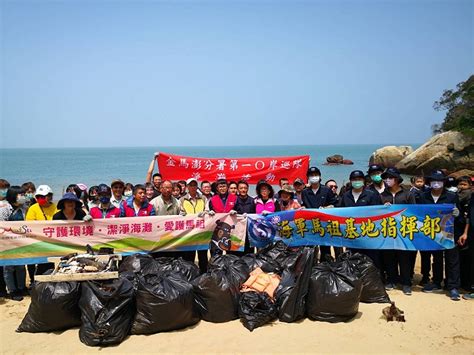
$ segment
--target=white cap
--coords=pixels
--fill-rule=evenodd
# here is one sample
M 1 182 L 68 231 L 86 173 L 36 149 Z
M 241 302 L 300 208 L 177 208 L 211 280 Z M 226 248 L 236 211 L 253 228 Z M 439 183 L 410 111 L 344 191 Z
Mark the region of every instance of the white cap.
M 198 183 L 197 179 L 193 178 L 189 178 L 188 180 L 187 178 L 186 185 L 188 185 L 192 182 L 194 181 L 194 182 Z
M 39 195 L 42 196 L 47 196 L 49 194 L 53 194 L 53 192 L 51 188 L 47 185 L 40 185 L 37 189 L 35 193 L 35 196 Z

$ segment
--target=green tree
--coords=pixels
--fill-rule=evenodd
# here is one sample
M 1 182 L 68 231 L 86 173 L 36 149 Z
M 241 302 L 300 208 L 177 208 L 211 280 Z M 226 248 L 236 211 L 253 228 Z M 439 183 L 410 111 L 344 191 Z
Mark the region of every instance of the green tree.
M 474 136 L 474 75 L 471 75 L 466 81 L 458 83 L 455 90 L 445 90 L 439 100 L 434 103 L 434 109 L 438 111 L 448 110 L 442 124 L 432 126 L 433 133 L 454 130 Z

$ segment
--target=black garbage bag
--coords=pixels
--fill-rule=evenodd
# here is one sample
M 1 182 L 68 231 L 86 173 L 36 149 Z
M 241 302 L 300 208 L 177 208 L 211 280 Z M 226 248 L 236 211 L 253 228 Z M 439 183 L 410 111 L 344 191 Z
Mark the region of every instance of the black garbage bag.
M 46 332 L 64 330 L 81 325 L 80 309 L 78 304 L 80 295 L 80 284 L 76 282 L 40 282 L 34 284 L 31 294 L 31 302 L 28 311 L 17 330 L 17 332 L 29 332 L 33 333 L 40 332 Z
M 79 337 L 82 342 L 89 346 L 106 346 L 121 343 L 129 333 L 132 320 L 135 313 L 134 300 L 134 290 L 131 282 L 123 278 L 100 281 L 86 281 L 81 284 L 81 297 L 79 302 L 82 324 L 79 333 Z
M 239 303 L 239 316 L 241 321 L 246 328 L 251 331 L 258 327 L 260 327 L 277 319 L 278 315 L 277 308 L 270 298 L 267 293 L 260 293 L 251 291 L 253 292 L 246 292 L 242 293 Z
M 202 275 L 193 281 L 196 306 L 202 318 L 207 321 L 217 323 L 230 321 L 238 318 L 238 307 L 240 295 L 240 288 L 249 276 L 249 270 L 247 264 L 238 257 L 233 255 L 221 255 L 212 259 L 208 268 L 208 272 Z
M 136 315 L 132 325 L 131 334 L 151 334 L 155 333 L 182 329 L 195 324 L 200 320 L 199 315 L 194 305 L 194 298 L 193 287 L 183 275 L 172 272 L 166 272 L 156 275 L 145 275 L 140 277 L 138 291 L 136 297 Z
M 283 271 L 280 284 L 276 291 L 275 296 L 279 314 L 279 320 L 285 322 L 293 322 L 305 317 L 305 301 L 308 290 L 308 286 L 314 259 L 314 248 L 310 247 L 305 247 L 298 250 L 296 261 Z
M 200 275 L 199 267 L 194 263 L 187 261 L 181 258 L 160 257 L 155 259 L 144 267 L 142 271 L 142 275 L 157 275 L 161 273 L 167 273 L 171 271 L 182 275 L 189 281 L 191 281 Z
M 247 254 L 240 259 L 245 262 L 248 266 L 251 272 L 257 268 L 261 268 L 264 272 L 268 273 L 272 273 L 281 274 L 283 269 L 281 265 L 276 261 L 265 255 L 261 254 Z
M 137 253 L 126 257 L 123 260 L 120 264 L 119 269 L 119 273 L 130 272 L 136 273 L 140 273 L 145 267 L 147 265 L 154 260 L 150 255 L 146 254 L 141 254 Z
M 270 259 L 278 263 L 282 269 L 294 266 L 299 254 L 301 248 L 293 248 L 289 247 L 282 241 L 278 241 L 277 243 L 269 245 L 265 248 L 260 250 L 257 254 L 260 257 L 265 257 Z
M 357 273 L 353 267 L 346 261 L 332 263 L 322 263 L 313 267 L 310 279 L 306 307 L 308 317 L 313 320 L 324 321 L 333 323 L 338 322 L 345 322 L 355 317 L 358 312 L 359 305 L 362 288 L 362 281 L 357 277 Z
M 358 277 L 362 280 L 362 284 L 361 302 L 366 303 L 390 303 L 390 299 L 385 289 L 380 272 L 369 257 L 360 253 L 353 253 L 349 251 L 339 255 L 337 261 L 346 261 L 353 265 L 358 273 Z

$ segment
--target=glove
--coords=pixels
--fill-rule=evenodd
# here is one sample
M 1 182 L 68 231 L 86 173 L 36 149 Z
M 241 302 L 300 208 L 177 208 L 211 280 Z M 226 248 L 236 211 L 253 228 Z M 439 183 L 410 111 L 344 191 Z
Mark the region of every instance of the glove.
M 384 202 L 384 206 L 390 207 L 391 205 L 391 203 L 390 202 L 386 202 L 385 204 Z
M 182 211 L 181 211 L 179 215 L 182 216 L 186 216 L 186 212 Z
M 205 214 L 205 212 L 199 212 L 198 215 L 199 218 L 203 218 Z
M 271 213 L 271 212 L 264 210 L 264 212 L 263 210 L 261 214 L 264 216 L 266 216 Z
M 237 211 L 233 210 L 231 210 L 230 212 L 230 216 L 231 214 L 232 216 L 237 214 Z
M 460 214 L 460 212 L 458 208 L 456 207 L 454 207 L 452 211 L 452 215 L 455 217 L 458 217 Z
M 88 222 L 92 221 L 93 218 L 92 218 L 90 214 L 88 214 L 83 217 L 83 221 Z
M 247 213 L 243 213 L 242 216 L 243 218 L 247 218 Z
M 215 215 L 215 211 L 212 211 L 212 210 L 208 212 L 209 216 L 214 216 Z

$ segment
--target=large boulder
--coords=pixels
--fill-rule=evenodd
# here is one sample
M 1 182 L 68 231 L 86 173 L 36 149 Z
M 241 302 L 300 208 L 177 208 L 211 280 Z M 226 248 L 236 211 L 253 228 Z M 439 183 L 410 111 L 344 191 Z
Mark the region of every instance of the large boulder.
M 458 171 L 452 172 L 452 173 L 448 175 L 457 179 L 462 176 L 470 176 L 470 177 L 474 176 L 474 166 L 473 169 L 463 169 Z
M 343 161 L 344 159 L 342 155 L 336 154 L 337 155 L 333 155 L 326 158 L 327 163 L 330 164 L 343 164 Z
M 474 170 L 474 137 L 455 131 L 448 131 L 434 136 L 427 142 L 399 162 L 396 166 L 401 172 L 409 174 L 428 174 L 435 169 L 445 169 L 449 172 L 458 171 L 464 169 Z
M 413 152 L 413 148 L 410 146 L 386 146 L 376 150 L 369 159 L 369 165 L 375 164 L 379 164 L 385 167 L 393 167 L 399 162 L 407 156 Z

